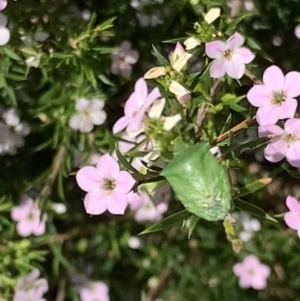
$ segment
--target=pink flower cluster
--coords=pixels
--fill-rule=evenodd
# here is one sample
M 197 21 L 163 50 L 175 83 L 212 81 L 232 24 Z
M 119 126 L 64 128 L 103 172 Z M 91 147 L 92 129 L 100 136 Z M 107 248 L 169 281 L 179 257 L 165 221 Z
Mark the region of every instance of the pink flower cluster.
M 247 255 L 242 262 L 238 263 L 233 266 L 233 271 L 236 276 L 239 277 L 239 284 L 241 288 L 249 288 L 251 287 L 257 290 L 261 290 L 265 288 L 267 284 L 267 280 L 270 275 L 270 268 L 266 265 L 260 262 L 260 260 L 254 255 Z
M 39 278 L 40 276 L 40 271 L 36 269 L 31 272 L 31 273 L 24 277 L 18 280 L 16 288 L 16 291 L 13 298 L 13 301 L 46 301 L 43 297 L 43 296 L 48 290 L 48 284 L 47 280 L 43 278 Z
M 112 214 L 124 214 L 126 208 L 128 204 L 127 196 L 136 182 L 129 172 L 125 171 L 121 171 L 118 163 L 110 154 L 106 154 L 100 157 L 96 167 L 90 166 L 85 166 L 78 171 L 76 175 L 76 181 L 81 189 L 87 192 L 87 193 L 84 199 L 84 206 L 87 213 L 94 215 L 99 215 L 108 210 Z
M 40 210 L 31 198 L 23 198 L 21 204 L 22 205 L 17 206 L 12 210 L 11 215 L 12 219 L 17 222 L 17 231 L 20 236 L 25 237 L 32 235 L 32 234 L 37 236 L 41 235 L 45 233 L 47 216 L 45 215 L 41 216 L 41 212 Z
M 300 168 L 300 118 L 294 118 L 298 104 L 296 99 L 300 94 L 300 72 L 293 71 L 284 75 L 282 71 L 279 67 L 272 65 L 266 69 L 263 75 L 263 83 L 252 87 L 248 92 L 247 96 L 249 103 L 258 108 L 256 115 L 256 119 L 259 125 L 259 137 L 270 137 L 270 142 L 264 151 L 265 158 L 271 162 L 278 162 L 285 158 L 292 166 Z M 286 119 L 283 129 L 276 124 L 279 120 L 283 120 Z
M 163 214 L 167 211 L 168 207 L 168 203 L 167 203 L 170 193 L 170 186 L 166 185 L 157 190 L 154 194 L 150 194 L 146 189 L 141 189 L 136 193 L 131 192 L 128 196 L 128 201 L 131 209 L 134 213 L 134 218 L 138 223 L 155 222 L 159 221 L 163 218 Z

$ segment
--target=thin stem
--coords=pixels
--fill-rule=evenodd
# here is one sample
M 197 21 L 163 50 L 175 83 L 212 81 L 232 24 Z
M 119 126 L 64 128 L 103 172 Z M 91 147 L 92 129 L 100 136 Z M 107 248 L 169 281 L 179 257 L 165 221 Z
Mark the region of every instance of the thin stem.
M 263 83 L 262 81 L 258 79 L 255 75 L 248 70 L 246 68 L 245 75 L 256 84 L 258 85 L 262 85 Z
M 229 133 L 234 133 L 244 128 L 249 127 L 247 126 L 255 122 L 255 120 L 253 119 L 248 118 L 235 126 L 224 133 L 220 135 L 215 139 L 211 142 L 212 147 L 213 146 L 227 138 L 231 134 Z
M 196 138 L 200 138 L 201 133 L 201 129 L 204 122 L 206 118 L 208 106 L 208 104 L 204 103 L 198 107 L 198 109 L 196 119 L 195 134 Z M 214 95 L 221 81 L 221 79 L 217 79 L 214 83 L 210 90 L 210 97 L 207 99 L 211 102 L 212 102 Z
M 66 277 L 64 276 L 60 279 L 57 292 L 56 296 L 55 301 L 64 301 L 66 296 Z
M 40 194 L 36 201 L 36 203 L 38 203 L 40 199 L 47 197 L 51 192 L 52 187 L 58 175 L 62 165 L 66 152 L 66 148 L 65 146 L 61 146 L 58 150 L 56 156 L 55 155 L 53 166 L 50 174 L 45 184 L 42 189 Z
M 150 301 L 155 301 L 171 276 L 173 272 L 171 268 L 166 268 L 168 269 L 163 270 L 160 275 L 159 277 L 158 284 L 154 287 L 150 289 L 147 295 L 147 300 Z

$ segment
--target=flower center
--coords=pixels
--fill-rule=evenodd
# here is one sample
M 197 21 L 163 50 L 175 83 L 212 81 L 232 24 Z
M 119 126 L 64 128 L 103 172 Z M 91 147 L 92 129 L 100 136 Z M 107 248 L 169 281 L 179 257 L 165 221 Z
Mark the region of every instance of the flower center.
M 276 104 L 279 105 L 286 100 L 286 96 L 282 93 L 284 92 L 274 92 L 273 94 L 273 98 L 271 102 L 272 104 Z
M 87 119 L 91 117 L 90 116 L 91 111 L 88 109 L 87 109 L 82 112 L 83 118 Z
M 255 270 L 253 269 L 249 269 L 248 272 L 249 275 L 251 276 L 255 275 Z
M 226 60 L 230 60 L 231 59 L 233 55 L 233 51 L 230 49 L 227 50 L 223 53 L 225 54 L 223 54 Z
M 298 139 L 299 141 L 299 137 L 296 135 L 290 134 L 286 134 L 283 139 L 288 145 L 288 147 L 293 143 L 297 141 Z
M 109 192 L 111 192 L 116 186 L 115 180 L 113 179 L 104 178 L 104 182 L 102 188 Z

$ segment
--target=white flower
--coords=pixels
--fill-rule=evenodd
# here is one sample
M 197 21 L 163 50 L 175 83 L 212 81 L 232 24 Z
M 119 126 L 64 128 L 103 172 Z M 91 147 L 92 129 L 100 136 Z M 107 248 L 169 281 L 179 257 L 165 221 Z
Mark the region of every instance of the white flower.
M 4 155 L 5 154 L 15 154 L 18 148 L 23 147 L 25 142 L 23 137 L 27 136 L 30 132 L 30 128 L 27 123 L 21 122 L 18 114 L 14 108 L 11 108 L 3 112 L 2 117 L 6 124 L 0 122 L 0 154 Z
M 104 123 L 106 119 L 106 113 L 103 109 L 104 105 L 104 101 L 100 99 L 96 99 L 88 100 L 84 98 L 81 98 L 77 100 L 75 108 L 78 113 L 72 116 L 69 121 L 69 125 L 73 130 L 78 130 L 83 133 L 87 133 L 92 131 L 95 125 L 100 125 Z
M 128 246 L 132 249 L 139 249 L 141 246 L 141 241 L 138 237 L 132 236 L 130 238 L 129 236 L 128 242 Z
M 246 242 L 248 241 L 253 237 L 254 233 L 260 231 L 261 227 L 260 221 L 256 219 L 251 217 L 249 214 L 243 212 L 243 213 L 238 214 L 238 225 L 240 229 L 239 236 L 242 241 Z
M 10 30 L 5 27 L 7 24 L 7 18 L 4 14 L 0 13 L 0 46 L 6 45 L 8 42 L 10 38 Z
M 139 58 L 139 54 L 137 51 L 133 50 L 132 49 L 131 43 L 127 41 L 124 41 L 120 46 L 113 51 L 112 55 L 112 59 L 111 72 L 114 74 L 120 74 L 124 77 L 126 78 L 130 77 L 132 70 L 132 65 L 136 63 L 137 62 Z

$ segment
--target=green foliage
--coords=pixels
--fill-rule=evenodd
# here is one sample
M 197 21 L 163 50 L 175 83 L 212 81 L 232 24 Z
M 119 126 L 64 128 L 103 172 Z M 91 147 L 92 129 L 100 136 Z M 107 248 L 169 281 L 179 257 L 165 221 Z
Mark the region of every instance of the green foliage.
M 161 174 L 167 178 L 178 198 L 182 203 L 186 209 L 198 216 L 207 220 L 212 221 L 223 219 L 230 209 L 231 203 L 231 199 L 230 188 L 227 177 L 223 168 L 217 161 L 215 157 L 211 154 L 207 143 L 203 142 L 197 145 L 185 147 L 180 153 L 176 154 L 172 160 L 168 164 Z

